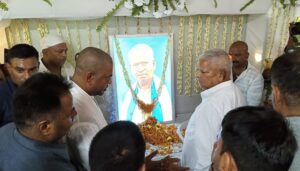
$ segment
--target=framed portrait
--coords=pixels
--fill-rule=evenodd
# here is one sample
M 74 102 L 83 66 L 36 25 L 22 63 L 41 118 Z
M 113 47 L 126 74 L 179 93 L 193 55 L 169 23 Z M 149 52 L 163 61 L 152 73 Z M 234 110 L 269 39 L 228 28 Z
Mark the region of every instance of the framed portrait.
M 173 34 L 156 34 L 144 35 L 115 35 L 109 37 L 111 54 L 114 62 L 114 71 L 113 82 L 114 90 L 116 97 L 118 120 L 129 120 L 138 124 L 144 121 L 150 116 L 154 117 L 158 122 L 170 122 L 174 121 L 175 114 L 174 109 L 173 69 Z

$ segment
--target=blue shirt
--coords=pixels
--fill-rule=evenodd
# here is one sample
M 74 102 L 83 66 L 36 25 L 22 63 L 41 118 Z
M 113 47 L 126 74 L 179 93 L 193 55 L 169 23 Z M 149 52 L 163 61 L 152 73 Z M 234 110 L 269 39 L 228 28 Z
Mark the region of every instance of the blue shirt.
M 16 88 L 16 86 L 12 81 L 12 80 L 8 78 L 0 82 L 0 127 L 2 127 L 4 125 L 13 121 L 13 112 L 12 108 L 13 94 Z
M 19 133 L 19 132 L 16 128 L 14 123 L 10 123 L 0 128 L 0 170 L 3 171 L 76 171 L 75 167 L 71 163 L 67 151 L 66 145 L 59 143 L 47 143 L 34 140 L 28 138 Z

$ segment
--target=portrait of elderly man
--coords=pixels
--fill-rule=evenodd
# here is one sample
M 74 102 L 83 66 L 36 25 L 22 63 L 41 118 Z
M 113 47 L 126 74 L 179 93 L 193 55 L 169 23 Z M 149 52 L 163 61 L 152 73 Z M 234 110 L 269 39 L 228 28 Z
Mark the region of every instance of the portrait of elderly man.
M 68 50 L 66 42 L 59 36 L 54 34 L 49 34 L 47 35 L 41 39 L 41 53 L 40 66 L 39 71 L 42 72 L 49 72 L 59 76 L 61 76 L 67 79 L 70 79 L 74 72 L 74 68 L 71 64 L 66 61 L 67 57 L 67 52 Z
M 137 81 L 132 85 L 132 93 L 130 90 L 126 93 L 122 107 L 120 115 L 120 120 L 130 120 L 136 123 L 140 123 L 144 121 L 148 116 L 140 107 L 140 105 L 136 103 L 139 100 L 146 104 L 151 104 L 157 99 L 158 99 L 156 103 L 154 103 L 154 108 L 151 113 L 152 116 L 156 118 L 159 122 L 170 121 L 172 120 L 172 103 L 171 98 L 166 85 L 161 83 L 162 80 L 157 76 L 155 75 L 156 63 L 154 53 L 152 47 L 146 44 L 137 44 L 131 48 L 128 53 L 128 58 L 130 63 L 130 67 L 132 74 Z M 161 85 L 161 94 L 159 94 L 159 88 Z
M 211 154 L 213 150 L 213 146 L 217 139 L 217 136 L 221 128 L 221 123 L 223 118 L 227 112 L 235 108 L 246 105 L 246 102 L 243 95 L 240 91 L 238 87 L 234 84 L 230 78 L 231 76 L 231 66 L 232 64 L 228 54 L 223 50 L 217 49 L 213 49 L 205 52 L 200 56 L 197 67 L 196 76 L 203 91 L 201 93 L 202 102 L 197 106 L 189 121 L 184 139 L 182 157 L 182 165 L 188 167 L 193 171 L 200 171 L 209 170 L 211 163 Z

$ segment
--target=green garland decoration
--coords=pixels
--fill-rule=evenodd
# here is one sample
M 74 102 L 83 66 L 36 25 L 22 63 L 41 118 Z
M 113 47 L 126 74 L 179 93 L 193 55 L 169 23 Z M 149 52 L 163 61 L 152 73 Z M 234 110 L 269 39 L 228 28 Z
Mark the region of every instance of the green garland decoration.
M 8 11 L 9 7 L 8 9 L 7 3 L 0 1 L 0 9 L 4 11 Z M 52 2 L 51 4 L 50 0 L 41 0 L 45 2 L 52 7 Z
M 214 0 L 214 6 L 216 9 L 218 5 L 217 0 Z
M 45 2 L 52 7 L 52 2 L 51 4 L 50 0 L 42 0 Z
M 0 1 L 0 9 L 2 9 L 4 11 L 8 11 L 7 3 Z
M 116 4 L 115 8 L 114 8 L 109 12 L 108 12 L 101 22 L 97 27 L 96 29 L 99 33 L 101 31 L 106 24 L 111 18 L 112 17 L 113 17 L 116 12 L 117 11 L 123 6 L 126 1 L 127 0 L 122 0 L 117 4 Z
M 241 11 L 245 10 L 248 6 L 252 4 L 255 0 L 251 0 L 245 4 L 240 10 Z M 283 7 L 284 8 L 286 8 L 287 5 L 285 4 L 285 0 L 281 0 L 279 1 L 280 3 Z M 291 5 L 295 7 L 296 5 L 296 1 L 299 1 L 297 0 L 289 0 Z
M 141 110 L 146 113 L 151 113 L 156 105 L 161 94 L 163 85 L 165 80 L 165 76 L 168 63 L 169 53 L 169 48 L 170 38 L 169 38 L 166 46 L 166 50 L 163 65 L 163 69 L 161 79 L 158 90 L 157 91 L 157 97 L 149 104 L 144 103 L 142 100 L 140 100 L 134 92 L 132 88 L 127 69 L 126 69 L 122 51 L 121 49 L 119 39 L 114 36 L 115 45 L 116 47 L 119 61 L 122 67 L 123 75 L 124 75 L 126 84 L 129 88 L 131 92 L 132 96 L 138 105 Z
M 245 4 L 240 10 L 241 11 L 243 11 L 245 9 L 255 1 L 256 0 L 251 0 Z

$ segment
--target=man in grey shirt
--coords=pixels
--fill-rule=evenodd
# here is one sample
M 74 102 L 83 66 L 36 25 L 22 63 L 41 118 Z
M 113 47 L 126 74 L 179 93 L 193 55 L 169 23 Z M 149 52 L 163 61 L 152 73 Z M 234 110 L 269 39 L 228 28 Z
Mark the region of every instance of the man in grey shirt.
M 76 171 L 75 167 L 70 163 L 66 145 L 59 140 L 64 137 L 72 124 L 73 117 L 77 114 L 73 106 L 72 96 L 69 90 L 70 84 L 63 80 L 62 78 L 52 74 L 46 73 L 40 73 L 31 77 L 16 90 L 13 102 L 13 106 L 15 119 L 13 123 L 8 124 L 0 128 L 0 170 L 3 171 L 56 171 Z
M 300 148 L 299 150 L 300 142 L 300 51 L 296 51 L 291 53 L 287 53 L 277 58 L 274 62 L 271 69 L 271 76 L 273 95 L 272 99 L 275 110 L 282 113 L 287 119 L 290 123 L 290 126 L 293 130 L 298 144 L 298 148 L 290 170 L 293 171 L 300 171 Z

